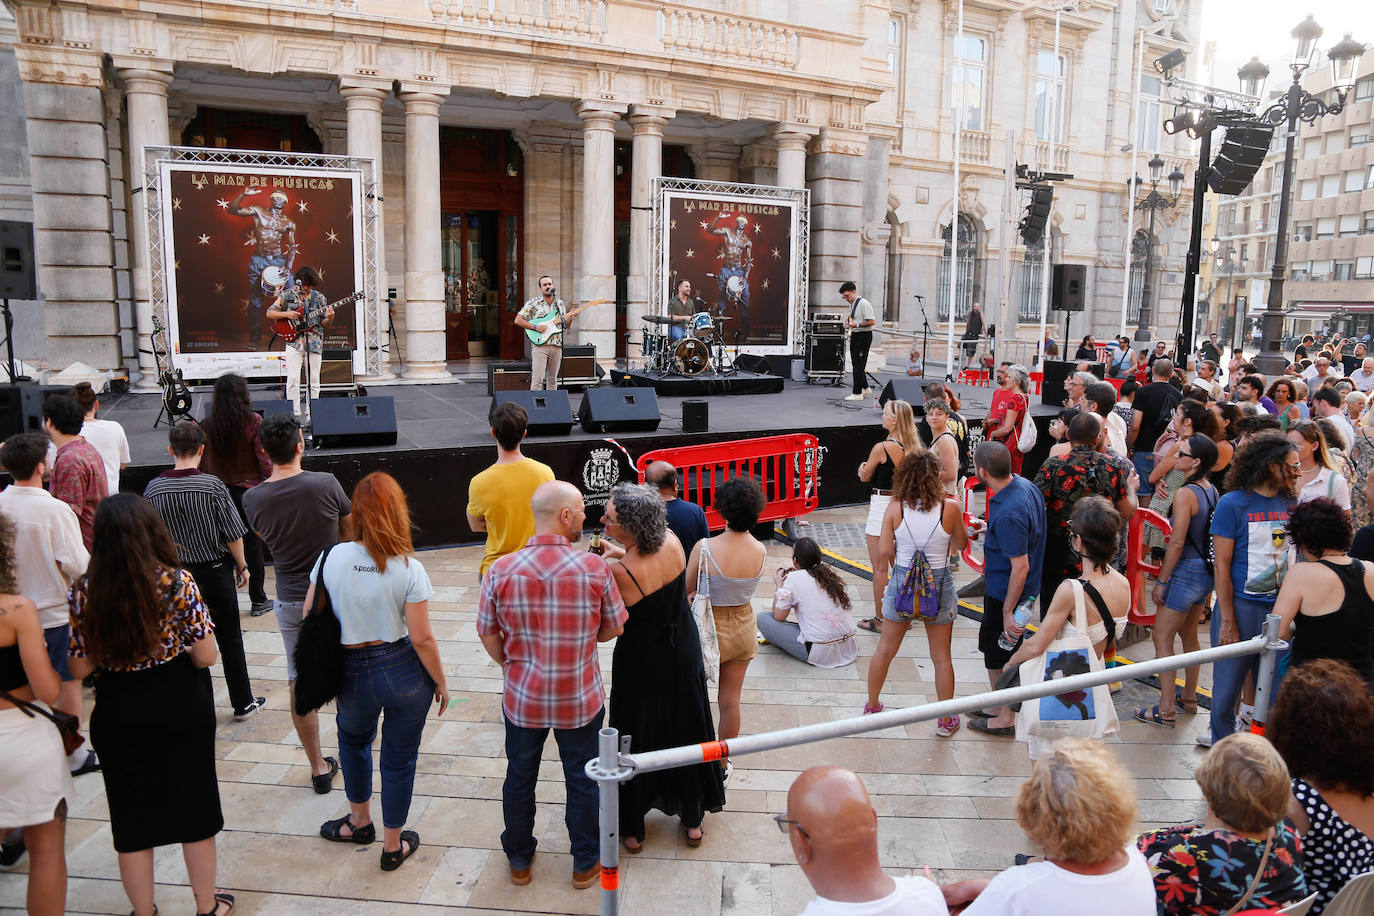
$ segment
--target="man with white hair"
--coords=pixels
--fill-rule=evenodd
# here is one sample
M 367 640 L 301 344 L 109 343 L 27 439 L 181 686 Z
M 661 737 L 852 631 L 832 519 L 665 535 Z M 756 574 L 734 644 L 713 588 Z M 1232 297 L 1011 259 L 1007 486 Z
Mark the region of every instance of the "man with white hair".
M 1086 406 L 1091 409 L 1090 405 L 1084 405 L 1084 394 L 1088 386 L 1099 380 L 1092 372 L 1084 371 L 1079 371 L 1072 374 L 1065 382 L 1065 388 L 1067 396 L 1064 406 L 1068 408 L 1075 408 L 1082 409 Z
M 1357 390 L 1366 394 L 1374 389 L 1374 358 L 1364 358 L 1360 367 L 1350 374 L 1349 378 Z

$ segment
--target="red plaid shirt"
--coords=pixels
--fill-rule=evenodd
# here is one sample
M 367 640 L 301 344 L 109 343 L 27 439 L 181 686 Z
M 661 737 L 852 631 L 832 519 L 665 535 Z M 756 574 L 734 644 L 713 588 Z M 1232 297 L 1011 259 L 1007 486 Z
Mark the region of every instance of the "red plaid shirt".
M 524 728 L 575 728 L 586 724 L 604 706 L 605 696 L 597 653 L 597 631 L 619 628 L 629 616 L 609 568 L 600 556 L 573 548 L 562 535 L 535 535 L 521 550 L 495 560 L 484 579 L 476 629 L 481 636 L 503 635 L 505 655 L 503 709 L 507 721 Z

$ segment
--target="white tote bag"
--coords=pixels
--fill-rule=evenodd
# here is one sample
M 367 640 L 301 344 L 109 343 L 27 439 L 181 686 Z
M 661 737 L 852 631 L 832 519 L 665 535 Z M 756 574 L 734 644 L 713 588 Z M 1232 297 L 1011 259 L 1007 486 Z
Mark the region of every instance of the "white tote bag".
M 1036 759 L 1050 748 L 1056 739 L 1068 737 L 1102 738 L 1119 732 L 1119 721 L 1108 686 L 1104 684 L 1088 689 L 1025 701 L 1017 718 L 1016 738 L 1027 742 L 1031 759 Z M 1022 686 L 1037 685 L 1047 680 L 1104 670 L 1103 662 L 1097 655 L 1090 640 L 1082 582 L 1070 578 L 1075 601 L 1072 631 L 1063 627 L 1043 654 L 1020 665 Z
M 1030 412 L 1029 399 L 1027 397 L 1027 405 L 1021 421 L 1021 426 L 1018 438 L 1018 450 L 1023 453 L 1028 453 L 1035 447 L 1038 437 L 1038 431 Z
M 706 676 L 709 682 L 717 682 L 720 666 L 720 657 L 717 634 L 712 606 L 709 595 L 709 578 L 706 571 L 710 556 L 709 549 L 709 539 L 703 539 L 701 543 L 702 547 L 699 557 L 699 569 L 696 589 L 691 608 L 691 612 L 697 627 Z

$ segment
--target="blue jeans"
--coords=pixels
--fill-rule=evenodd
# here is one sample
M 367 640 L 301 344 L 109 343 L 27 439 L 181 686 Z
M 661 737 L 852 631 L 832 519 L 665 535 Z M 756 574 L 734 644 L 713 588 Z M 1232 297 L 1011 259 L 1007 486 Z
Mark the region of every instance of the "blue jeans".
M 669 341 L 674 342 L 684 339 L 687 334 L 686 326 L 681 324 L 674 324 L 669 326 Z
M 366 803 L 372 796 L 372 745 L 377 733 L 378 720 L 384 712 L 380 761 L 383 826 L 394 829 L 404 827 L 412 798 L 417 759 L 425 719 L 434 696 L 435 684 L 418 657 L 407 636 L 393 643 L 347 650 L 345 673 L 337 701 L 337 733 L 340 763 L 344 778 L 346 796 L 351 803 Z
M 1149 477 L 1154 468 L 1154 459 L 1152 450 L 1144 452 L 1136 452 L 1132 454 L 1132 461 L 1140 480 L 1137 497 L 1149 497 L 1153 495 L 1154 486 L 1149 482 Z
M 597 742 L 604 715 L 604 707 L 586 724 L 572 729 L 553 729 L 563 767 L 567 797 L 565 819 L 575 871 L 585 872 L 599 863 L 598 786 L 585 773 L 585 764 L 597 755 Z M 524 728 L 505 720 L 507 772 L 503 788 L 503 812 L 505 828 L 500 841 L 512 868 L 522 869 L 530 866 L 538 843 L 532 834 L 536 812 L 535 795 L 537 776 L 549 728 Z
M 1259 654 L 1219 660 L 1213 663 L 1213 694 L 1210 720 L 1211 734 L 1214 743 L 1234 732 L 1237 707 L 1247 672 L 1258 678 Z M 1246 640 L 1260 634 L 1266 617 L 1274 609 L 1272 603 L 1237 596 L 1232 599 L 1239 640 Z M 1210 626 L 1211 645 L 1217 645 L 1220 636 L 1221 614 L 1214 611 Z M 1276 690 L 1279 680 L 1279 673 L 1288 654 L 1286 650 L 1279 658 L 1280 665 L 1276 665 L 1272 686 Z

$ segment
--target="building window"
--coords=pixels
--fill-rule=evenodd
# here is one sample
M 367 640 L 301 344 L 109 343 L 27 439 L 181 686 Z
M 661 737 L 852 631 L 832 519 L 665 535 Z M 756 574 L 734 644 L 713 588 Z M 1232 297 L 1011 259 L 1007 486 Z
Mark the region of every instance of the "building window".
M 1314 280 L 1330 280 L 1332 271 L 1332 261 L 1328 259 L 1326 260 L 1315 260 L 1311 262 L 1310 271 L 1310 277 Z
M 1366 212 L 1363 217 L 1363 230 L 1362 234 L 1374 234 L 1374 212 Z
M 1353 237 L 1359 235 L 1362 221 L 1362 216 L 1359 214 L 1346 214 L 1339 217 L 1339 228 L 1338 232 L 1340 237 Z
M 957 124 L 961 100 L 964 107 L 964 129 L 983 131 L 985 122 L 984 116 L 985 106 L 987 60 L 986 55 L 987 41 L 965 34 L 960 49 L 962 60 L 954 65 L 952 69 L 951 116 Z M 956 34 L 955 43 L 959 42 Z
M 1347 172 L 1344 177 L 1343 192 L 1361 191 L 1364 187 L 1365 175 L 1359 170 Z
M 1374 276 L 1374 256 L 1364 256 L 1358 258 L 1356 262 L 1355 274 L 1355 278 L 1360 279 L 1368 279 Z
M 1335 236 L 1337 221 L 1333 216 L 1328 218 L 1318 218 L 1316 225 L 1316 238 L 1320 240 L 1333 238 Z
M 1370 142 L 1370 132 L 1368 128 L 1352 128 L 1349 143 L 1351 148 L 1366 145 Z
M 1322 178 L 1321 192 L 1320 197 L 1336 197 L 1340 193 L 1341 181 L 1341 175 L 1327 175 Z
M 1324 146 L 1323 150 L 1324 154 L 1338 153 L 1345 148 L 1344 144 L 1345 138 L 1343 133 L 1338 132 L 1334 132 L 1326 135 L 1324 139 Z
M 1365 188 L 1368 189 L 1374 188 L 1374 163 L 1368 166 L 1366 174 Z
M 1020 271 L 1020 289 L 1018 313 L 1018 321 L 1024 323 L 1038 322 L 1041 312 L 1042 281 L 1044 274 L 1044 238 L 1038 242 L 1026 247 Z
M 1339 281 L 1352 279 L 1355 271 L 1355 263 L 1352 261 L 1335 261 L 1332 279 Z
M 1162 125 L 1162 110 L 1160 97 L 1163 90 L 1162 82 L 1157 76 L 1142 74 L 1140 81 L 1140 95 L 1138 121 L 1137 148 L 1143 152 L 1153 152 L 1159 148 Z
M 1304 179 L 1299 182 L 1299 199 L 1304 201 L 1315 200 L 1318 195 L 1318 182 L 1314 179 Z M 1371 177 L 1374 177 L 1374 165 L 1371 168 Z
M 963 321 L 970 311 L 973 300 L 974 265 L 976 250 L 976 231 L 971 219 L 961 213 L 959 219 L 957 273 L 957 290 L 958 300 L 955 306 L 955 320 Z M 947 224 L 943 229 L 944 249 L 940 262 L 939 287 L 939 320 L 949 320 L 950 308 L 950 286 L 951 272 L 950 228 Z
M 1139 323 L 1143 302 L 1145 272 L 1149 256 L 1150 242 L 1148 233 L 1144 230 L 1138 230 L 1132 244 L 1132 249 L 1128 296 L 1128 323 Z
M 1354 95 L 1357 101 L 1374 98 L 1374 76 L 1368 76 L 1359 80 L 1356 84 Z
M 1314 232 L 1314 226 L 1310 223 L 1298 225 L 1295 230 L 1294 239 L 1295 242 L 1308 242 L 1312 241 Z
M 1039 52 L 1037 56 L 1037 73 L 1035 87 L 1036 136 L 1038 140 L 1060 143 L 1065 142 L 1067 120 L 1065 110 L 1067 75 L 1067 58 L 1061 54 L 1055 62 L 1053 53 Z M 1048 124 L 1050 112 L 1046 109 L 1052 99 L 1054 124 Z
M 1321 139 L 1312 137 L 1303 140 L 1302 145 L 1301 155 L 1303 159 L 1311 159 L 1318 158 L 1321 152 Z

